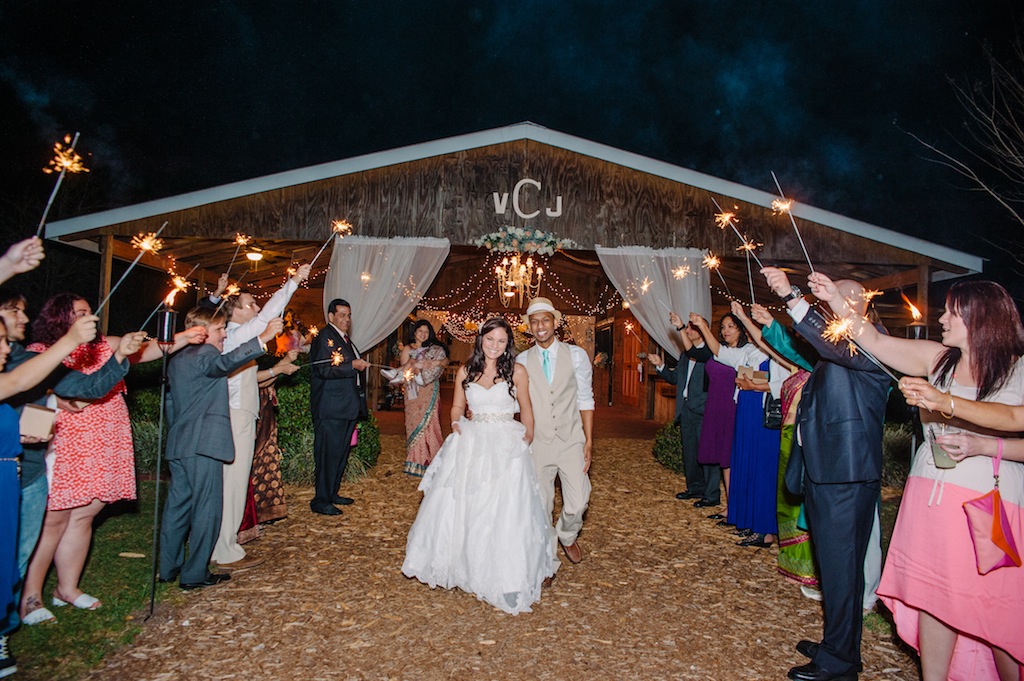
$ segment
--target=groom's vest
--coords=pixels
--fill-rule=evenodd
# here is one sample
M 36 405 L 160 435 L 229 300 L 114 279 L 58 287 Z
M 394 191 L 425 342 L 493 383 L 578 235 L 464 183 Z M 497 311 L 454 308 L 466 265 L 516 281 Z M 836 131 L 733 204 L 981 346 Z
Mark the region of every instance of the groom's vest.
M 577 386 L 569 346 L 556 341 L 560 345 L 551 384 L 549 384 L 543 370 L 541 359 L 541 348 L 535 346 L 528 351 L 526 364 L 529 380 L 529 390 L 535 420 L 534 439 L 550 445 L 556 439 L 568 442 L 584 442 L 585 440 L 579 408 L 577 404 Z

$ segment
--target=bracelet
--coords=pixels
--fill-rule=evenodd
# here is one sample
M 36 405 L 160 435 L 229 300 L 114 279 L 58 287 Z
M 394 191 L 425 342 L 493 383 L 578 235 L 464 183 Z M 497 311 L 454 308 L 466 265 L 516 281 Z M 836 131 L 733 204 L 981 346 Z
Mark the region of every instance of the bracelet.
M 950 413 L 948 414 L 942 411 L 940 406 L 939 412 L 942 417 L 948 420 L 952 420 L 955 412 L 955 402 L 953 397 L 949 391 L 947 390 L 945 394 L 950 398 Z
M 272 367 L 269 369 L 271 377 L 275 377 L 275 373 L 273 367 Z

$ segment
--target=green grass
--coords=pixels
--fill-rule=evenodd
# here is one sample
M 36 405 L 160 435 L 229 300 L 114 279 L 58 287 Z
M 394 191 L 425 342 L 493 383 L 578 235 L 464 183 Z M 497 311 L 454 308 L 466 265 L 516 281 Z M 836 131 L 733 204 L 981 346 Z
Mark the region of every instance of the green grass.
M 124 502 L 110 506 L 101 516 L 102 520 L 95 530 L 92 550 L 81 581 L 82 590 L 102 600 L 103 607 L 95 611 L 81 611 L 69 606 L 62 608 L 50 607 L 58 619 L 57 623 L 20 628 L 11 638 L 11 648 L 18 661 L 19 679 L 43 679 L 57 681 L 76 678 L 86 670 L 97 665 L 107 653 L 133 640 L 140 630 L 141 620 L 148 612 L 151 561 L 152 513 L 155 486 L 151 481 L 141 485 L 139 502 Z M 174 585 L 157 584 L 157 601 L 174 601 L 184 597 Z M 52 571 L 43 590 L 44 602 L 48 604 L 56 581 Z M 118 554 L 123 552 L 145 554 L 145 558 L 121 558 Z M 161 495 L 166 494 L 166 485 L 161 486 Z

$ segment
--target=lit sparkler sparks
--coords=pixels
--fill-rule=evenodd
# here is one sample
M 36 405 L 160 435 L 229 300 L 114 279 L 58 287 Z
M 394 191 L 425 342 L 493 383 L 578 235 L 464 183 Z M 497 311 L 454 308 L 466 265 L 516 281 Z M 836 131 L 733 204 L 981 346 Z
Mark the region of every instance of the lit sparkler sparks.
M 876 297 L 883 295 L 883 292 L 880 290 L 864 290 L 861 294 L 862 299 L 866 302 L 870 302 L 872 300 Z
M 225 298 L 235 296 L 240 293 L 240 286 L 236 283 L 230 283 L 226 288 L 224 295 Z
M 716 271 L 725 288 L 728 295 L 731 299 L 732 295 L 730 289 L 720 270 L 721 260 L 719 257 L 709 252 L 704 258 L 702 264 L 707 269 Z
M 236 248 L 234 252 L 227 271 L 229 275 L 231 270 L 239 252 L 242 247 L 247 245 L 252 242 L 252 237 L 242 233 L 237 233 L 234 241 Z
M 805 257 L 810 269 L 811 273 L 815 272 L 796 222 L 791 210 L 792 206 L 792 200 L 787 199 L 773 170 L 771 173 L 779 192 L 781 199 L 777 199 L 772 202 L 772 207 L 773 211 L 780 214 L 784 213 L 788 215 Z
M 117 289 L 124 281 L 130 273 L 137 265 L 143 256 L 147 253 L 155 254 L 162 248 L 163 242 L 158 238 L 169 223 L 166 220 L 157 232 L 144 235 L 136 235 L 131 239 L 132 246 L 138 249 L 139 253 L 112 288 L 107 295 L 95 310 L 94 314 L 99 315 L 109 301 L 111 297 Z
M 308 332 L 312 337 L 316 337 L 319 333 L 319 329 L 316 325 L 308 327 Z
M 691 269 L 689 265 L 682 265 L 672 270 L 674 279 L 679 280 L 685 279 L 691 272 Z
M 73 138 L 69 135 L 65 136 L 64 143 L 58 142 L 54 145 L 55 156 L 43 170 L 46 174 L 58 173 L 58 178 L 47 202 L 37 229 L 36 236 L 41 236 L 43 232 L 48 213 L 53 203 L 64 178 L 67 173 L 81 173 L 90 171 L 82 163 L 82 158 L 74 150 L 80 135 L 77 131 Z
M 624 323 L 624 327 L 627 333 L 627 334 L 631 334 L 643 345 L 643 340 L 638 336 L 634 330 L 634 323 L 627 321 Z
M 311 366 L 321 364 L 329 363 L 333 366 L 340 366 L 344 361 L 344 356 L 341 351 L 335 349 L 332 353 L 330 358 L 314 361 L 304 366 Z
M 640 284 L 640 289 L 642 294 L 646 294 L 653 282 L 649 278 L 645 276 L 644 280 Z
M 748 251 L 762 269 L 763 265 L 749 244 L 753 243 L 740 233 L 736 225 L 738 221 L 735 212 L 727 212 L 722 210 L 716 199 L 711 197 L 716 208 L 719 212 L 715 214 L 715 223 L 719 228 L 724 230 L 726 226 L 731 227 L 734 232 L 744 246 L 744 249 Z
M 893 380 L 898 382 L 899 378 L 888 367 L 883 364 L 871 353 L 858 343 L 853 334 L 853 318 L 834 318 L 829 320 L 822 334 L 822 339 L 835 344 L 846 340 L 851 356 L 859 353 L 875 365 Z
M 336 220 L 333 221 L 330 235 L 316 254 L 310 264 L 311 268 L 329 244 L 336 238 L 342 238 L 352 234 L 353 227 L 347 220 Z

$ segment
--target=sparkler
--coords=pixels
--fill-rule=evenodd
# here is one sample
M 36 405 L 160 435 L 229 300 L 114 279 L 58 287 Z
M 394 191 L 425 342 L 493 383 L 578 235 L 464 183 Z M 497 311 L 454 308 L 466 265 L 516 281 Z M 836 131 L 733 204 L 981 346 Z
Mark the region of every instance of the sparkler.
M 691 269 L 689 265 L 682 265 L 672 270 L 673 275 L 674 279 L 679 280 L 683 280 L 691 273 Z
M 662 299 L 657 299 L 657 302 L 671 315 L 672 311 L 667 304 L 660 300 Z
M 177 293 L 186 291 L 189 286 L 188 278 L 199 266 L 198 262 L 186 275 L 182 276 L 172 274 L 172 289 L 169 293 L 152 311 L 140 327 L 140 331 L 144 330 L 147 325 L 157 313 L 163 305 L 172 306 L 175 297 Z
M 772 208 L 775 213 L 786 213 L 789 217 L 811 272 L 815 272 L 812 264 L 791 210 L 792 200 L 788 200 L 785 195 L 774 171 L 770 171 L 772 176 L 778 189 L 781 199 L 772 201 Z
M 130 272 L 134 269 L 141 259 L 147 252 L 154 254 L 158 252 L 163 246 L 163 242 L 158 238 L 169 223 L 166 220 L 157 232 L 144 235 L 137 235 L 132 238 L 131 242 L 132 246 L 138 249 L 139 253 L 97 308 L 93 314 L 99 315 L 117 289 L 124 281 Z
M 715 220 L 716 224 L 719 228 L 724 230 L 726 226 L 731 227 L 736 235 L 744 245 L 744 248 L 749 251 L 757 262 L 759 267 L 763 269 L 763 265 L 759 259 L 752 251 L 756 246 L 752 246 L 750 241 L 740 233 L 736 225 L 737 220 L 734 212 L 724 212 L 713 196 L 711 198 L 716 208 L 719 212 L 715 214 Z
M 330 235 L 316 254 L 310 264 L 311 268 L 322 253 L 335 237 L 344 238 L 352 233 L 352 225 L 348 222 L 344 220 L 335 220 L 332 224 L 332 230 Z
M 720 270 L 721 261 L 720 258 L 709 252 L 704 258 L 702 264 L 707 269 L 716 271 L 719 277 L 726 289 L 728 295 L 731 299 L 732 295 L 731 292 L 725 279 Z
M 634 331 L 634 326 L 632 322 L 626 321 L 624 325 L 627 334 L 632 334 L 642 345 L 643 341 Z
M 747 248 L 740 248 L 746 251 L 746 263 L 748 274 L 748 281 L 752 306 L 756 304 L 750 260 L 750 256 L 752 255 L 752 251 Z
M 319 333 L 319 331 L 318 327 L 314 325 L 315 326 L 312 326 L 308 327 L 308 332 L 312 337 L 316 337 Z
M 236 282 L 228 284 L 222 296 L 221 301 L 216 308 L 214 312 L 215 316 L 220 311 L 230 297 L 238 295 L 241 291 L 240 284 L 245 277 L 250 272 L 247 269 L 239 278 Z
M 834 344 L 844 340 L 848 342 L 851 355 L 860 353 L 893 380 L 899 383 L 899 378 L 887 367 L 861 345 L 853 335 L 853 322 L 851 318 L 833 318 L 827 324 L 822 334 L 823 339 Z
M 69 134 L 64 139 L 64 144 L 69 145 L 65 148 L 60 142 L 55 143 L 54 148 L 55 155 L 43 172 L 49 174 L 58 172 L 58 178 L 47 202 L 36 232 L 36 236 L 42 236 L 48 213 L 53 203 L 64 178 L 67 173 L 73 173 L 90 172 L 82 163 L 82 158 L 74 152 L 80 133 L 76 132 L 72 140 Z
M 253 239 L 247 235 L 237 232 L 234 241 L 236 243 L 236 247 L 226 273 L 229 275 L 241 247 L 248 245 Z
M 340 366 L 344 361 L 344 357 L 341 351 L 333 351 L 330 358 L 314 361 L 302 366 L 310 366 L 320 364 L 329 363 L 333 366 Z

